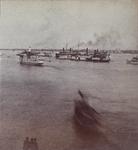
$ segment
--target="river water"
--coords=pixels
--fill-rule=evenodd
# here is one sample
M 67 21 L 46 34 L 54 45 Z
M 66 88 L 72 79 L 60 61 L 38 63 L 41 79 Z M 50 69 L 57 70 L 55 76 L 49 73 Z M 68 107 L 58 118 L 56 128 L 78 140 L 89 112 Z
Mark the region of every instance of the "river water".
M 16 55 L 17 51 L 1 51 L 0 62 L 1 63 L 0 68 L 0 150 L 22 150 L 24 138 L 28 136 L 31 137 L 36 137 L 39 145 L 39 150 L 92 150 L 90 149 L 99 150 L 131 150 L 129 149 L 138 150 L 137 140 L 138 142 L 138 66 L 126 64 L 126 59 L 131 58 L 133 55 L 119 54 L 115 54 L 111 56 L 112 61 L 108 63 L 74 62 L 76 61 L 59 60 L 51 59 L 51 61 L 47 60 L 46 59 L 44 67 L 34 67 L 22 66 L 18 63 L 18 59 Z M 104 127 L 101 131 L 90 135 L 81 129 L 72 120 L 74 104 L 74 99 L 79 99 L 78 90 L 79 89 L 89 96 L 89 101 L 96 110 L 101 113 Z

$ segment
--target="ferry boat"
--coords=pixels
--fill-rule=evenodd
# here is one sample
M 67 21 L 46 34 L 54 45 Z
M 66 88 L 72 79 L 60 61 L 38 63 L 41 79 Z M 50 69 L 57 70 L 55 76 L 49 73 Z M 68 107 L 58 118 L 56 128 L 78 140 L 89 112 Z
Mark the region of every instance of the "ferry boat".
M 110 62 L 110 55 L 107 51 L 103 51 L 95 50 L 93 54 L 93 55 L 90 56 L 90 57 L 86 59 L 87 61 L 98 62 Z
M 88 50 L 87 48 L 85 53 L 84 53 L 77 51 L 73 51 L 71 50 L 67 51 L 63 50 L 62 52 L 56 53 L 56 59 L 69 60 L 80 61 L 84 61 L 99 62 L 110 62 L 110 53 L 109 55 L 108 51 L 98 50 L 94 50 L 94 52 L 90 54 L 89 55 Z
M 129 64 L 138 65 L 138 56 L 133 57 L 131 60 L 127 60 L 127 64 Z
M 30 50 L 26 50 L 16 55 L 19 56 L 19 61 L 21 65 L 25 65 L 36 66 L 41 66 L 45 63 L 43 62 L 45 61 L 39 60 L 38 55 L 40 53 L 36 52 L 32 52 L 30 48 L 28 49 Z

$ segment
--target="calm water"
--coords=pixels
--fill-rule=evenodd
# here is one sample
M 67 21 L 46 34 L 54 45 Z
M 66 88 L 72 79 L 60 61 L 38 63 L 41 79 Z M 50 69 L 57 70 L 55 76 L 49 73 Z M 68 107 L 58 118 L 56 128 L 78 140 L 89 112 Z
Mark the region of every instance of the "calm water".
M 9 51 L 1 51 L 2 55 L 0 57 L 0 111 L 0 150 L 22 150 L 23 141 L 26 136 L 32 137 L 36 137 L 38 141 L 40 150 L 92 150 L 90 149 L 99 150 L 131 150 L 129 149 L 137 150 L 138 148 L 138 101 L 138 66 L 135 66 L 126 64 L 126 59 L 132 57 L 132 55 L 112 55 L 112 62 L 108 63 L 101 63 L 81 62 L 57 60 L 53 59 L 50 63 L 47 59 L 43 67 L 34 67 L 22 66 L 18 63 L 18 59 L 16 55 L 17 52 Z M 79 97 L 77 93 L 78 89 L 80 89 L 89 96 L 89 99 L 94 108 L 102 114 L 103 122 L 105 125 L 104 130 L 89 136 L 75 125 L 72 120 L 73 112 L 73 100 Z M 92 97 L 99 97 L 97 99 Z

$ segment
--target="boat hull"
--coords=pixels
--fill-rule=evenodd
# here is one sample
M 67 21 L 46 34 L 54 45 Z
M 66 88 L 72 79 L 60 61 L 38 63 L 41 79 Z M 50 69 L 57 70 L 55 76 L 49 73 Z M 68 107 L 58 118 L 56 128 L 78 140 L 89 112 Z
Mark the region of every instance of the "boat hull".
M 103 63 L 109 63 L 111 61 L 109 60 L 92 60 L 92 62 L 96 62 Z
M 93 58 L 87 58 L 86 61 L 96 62 L 99 63 L 97 62 L 102 63 L 109 63 L 110 61 L 110 59 L 105 59 Z
M 25 65 L 34 66 L 43 66 L 43 62 L 20 62 L 21 65 Z
M 93 127 L 98 125 L 98 126 L 102 125 L 100 123 L 100 114 L 95 111 L 96 110 L 92 108 L 86 101 L 82 100 L 78 101 L 75 101 L 74 114 L 74 118 L 78 124 L 82 126 L 90 129 L 93 128 Z

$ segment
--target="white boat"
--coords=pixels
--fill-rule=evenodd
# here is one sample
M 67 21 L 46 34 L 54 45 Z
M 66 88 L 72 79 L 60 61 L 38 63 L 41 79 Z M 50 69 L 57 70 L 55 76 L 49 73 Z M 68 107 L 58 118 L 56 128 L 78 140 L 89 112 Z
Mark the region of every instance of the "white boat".
M 133 57 L 131 60 L 127 60 L 127 64 L 129 64 L 138 65 L 138 56 Z
M 30 60 L 28 61 L 20 61 L 20 64 L 23 65 L 37 66 L 41 66 L 45 63 L 43 61 L 37 60 Z
M 38 59 L 38 53 L 34 52 L 33 53 L 30 49 L 27 51 L 22 52 L 16 55 L 20 56 L 19 57 L 19 61 L 21 65 L 25 65 L 36 66 L 42 66 L 44 63 L 44 61 Z

